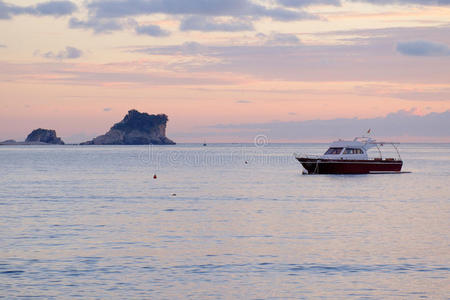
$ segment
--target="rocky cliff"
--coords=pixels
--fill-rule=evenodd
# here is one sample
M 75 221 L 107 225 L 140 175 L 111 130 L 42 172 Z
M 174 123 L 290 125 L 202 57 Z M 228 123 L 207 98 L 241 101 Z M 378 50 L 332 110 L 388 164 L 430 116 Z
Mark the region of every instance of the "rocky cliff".
M 60 139 L 62 138 L 57 137 L 56 132 L 57 131 L 53 130 L 39 128 L 32 131 L 27 137 L 25 141 L 25 143 L 37 143 L 58 144 L 62 145 L 65 143 Z
M 170 145 L 175 144 L 174 142 L 166 137 L 166 126 L 168 119 L 167 115 L 163 114 L 154 115 L 150 115 L 146 113 L 142 113 L 131 109 L 121 122 L 117 123 L 105 134 L 97 137 L 90 141 L 82 143 L 82 145 L 140 145 L 147 144 Z

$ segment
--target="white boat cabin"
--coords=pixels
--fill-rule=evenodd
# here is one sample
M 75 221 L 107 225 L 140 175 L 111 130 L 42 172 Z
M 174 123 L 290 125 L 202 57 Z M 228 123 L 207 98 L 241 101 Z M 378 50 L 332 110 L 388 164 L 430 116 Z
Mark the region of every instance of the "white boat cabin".
M 327 159 L 354 160 L 368 160 L 369 158 L 368 153 L 367 153 L 370 148 L 377 147 L 381 158 L 381 152 L 378 145 L 389 144 L 393 145 L 396 151 L 395 144 L 390 142 L 378 142 L 370 138 L 364 137 L 358 137 L 351 141 L 339 140 L 332 143 L 327 151 L 320 158 Z M 399 155 L 398 150 L 397 153 Z

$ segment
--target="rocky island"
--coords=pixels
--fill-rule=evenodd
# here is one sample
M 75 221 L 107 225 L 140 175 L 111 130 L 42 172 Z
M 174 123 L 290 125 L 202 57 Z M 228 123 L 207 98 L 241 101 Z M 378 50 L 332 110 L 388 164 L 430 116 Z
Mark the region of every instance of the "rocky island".
M 55 130 L 38 128 L 34 130 L 29 134 L 24 142 L 17 142 L 14 140 L 7 140 L 0 143 L 0 145 L 46 145 L 50 144 L 65 145 L 61 138 L 57 137 Z
M 50 144 L 57 144 L 62 145 L 65 143 L 60 139 L 62 138 L 57 137 L 56 132 L 55 130 L 45 129 L 40 128 L 32 131 L 27 137 L 25 141 L 26 143 L 30 143 L 39 142 Z
M 162 145 L 173 145 L 176 143 L 166 137 L 166 126 L 168 119 L 166 114 L 150 115 L 147 113 L 142 113 L 136 110 L 130 110 L 121 122 L 114 124 L 106 134 L 97 137 L 90 141 L 88 141 L 80 144 L 83 145 L 145 145 L 149 144 Z

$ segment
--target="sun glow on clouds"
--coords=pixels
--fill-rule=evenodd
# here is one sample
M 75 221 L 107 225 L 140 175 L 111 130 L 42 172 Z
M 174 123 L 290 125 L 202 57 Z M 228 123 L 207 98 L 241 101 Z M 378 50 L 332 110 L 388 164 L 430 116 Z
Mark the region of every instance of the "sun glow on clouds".
M 183 137 L 183 133 L 220 123 L 227 124 L 258 123 L 276 120 L 294 121 L 359 117 L 372 118 L 415 107 L 420 113 L 443 112 L 450 108 L 450 26 L 448 20 L 450 6 L 433 1 L 395 1 L 395 5 L 376 5 L 377 1 L 339 1 L 335 0 L 311 1 L 284 0 L 276 1 L 255 0 L 211 1 L 208 7 L 200 1 L 162 0 L 138 0 L 130 7 L 130 0 L 110 1 L 104 0 L 63 2 L 47 1 L 43 7 L 38 1 L 0 1 L 0 7 L 7 7 L 0 16 L 0 55 L 1 103 L 0 138 L 20 138 L 44 120 L 56 120 L 52 126 L 63 136 L 102 132 L 129 109 L 134 108 L 153 113 L 167 113 L 170 119 L 168 131 L 177 134 L 178 141 L 203 140 L 202 134 Z M 236 135 L 237 140 L 248 138 Z

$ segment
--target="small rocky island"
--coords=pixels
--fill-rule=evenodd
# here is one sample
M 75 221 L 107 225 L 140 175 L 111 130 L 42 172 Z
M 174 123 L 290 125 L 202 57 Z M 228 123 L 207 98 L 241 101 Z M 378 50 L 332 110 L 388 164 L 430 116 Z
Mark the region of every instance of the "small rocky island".
M 62 138 L 57 137 L 56 132 L 55 130 L 45 129 L 40 128 L 32 131 L 27 137 L 25 141 L 26 143 L 30 143 L 39 142 L 50 144 L 57 144 L 62 145 L 65 143 L 60 139 Z
M 7 140 L 0 143 L 0 145 L 45 145 L 50 144 L 61 145 L 65 145 L 61 138 L 57 137 L 55 130 L 39 128 L 34 130 L 29 134 L 24 142 L 18 142 L 14 140 Z
M 150 115 L 147 113 L 142 113 L 136 110 L 130 110 L 121 122 L 117 123 L 105 134 L 97 137 L 90 141 L 88 141 L 80 144 L 83 145 L 145 145 L 149 144 L 162 145 L 173 145 L 176 143 L 166 137 L 166 126 L 168 119 L 166 114 Z

